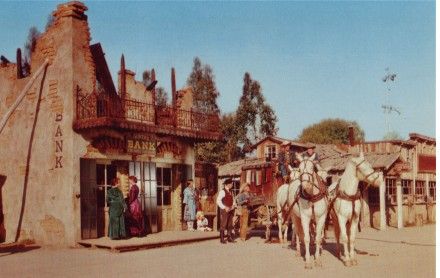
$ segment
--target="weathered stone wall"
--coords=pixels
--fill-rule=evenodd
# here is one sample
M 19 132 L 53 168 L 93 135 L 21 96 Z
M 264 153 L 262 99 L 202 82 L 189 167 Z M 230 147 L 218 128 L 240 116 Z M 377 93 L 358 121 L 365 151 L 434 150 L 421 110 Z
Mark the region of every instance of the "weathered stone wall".
M 74 245 L 76 240 L 80 238 L 80 210 L 79 199 L 75 197 L 79 192 L 79 158 L 86 145 L 85 141 L 71 129 L 75 113 L 75 91 L 77 84 L 83 91 L 92 92 L 95 84 L 94 66 L 89 48 L 90 37 L 84 5 L 78 2 L 70 2 L 59 6 L 54 13 L 55 19 L 54 25 L 38 39 L 31 61 L 31 74 L 35 73 L 45 59 L 49 59 L 50 63 L 45 74 L 40 75 L 8 122 L 7 126 L 0 135 L 0 144 L 8 148 L 0 148 L 0 173 L 7 177 L 3 190 L 3 205 L 5 217 L 6 241 L 14 241 L 16 232 L 21 222 L 20 239 L 30 239 L 42 244 L 55 245 Z M 4 116 L 7 110 L 31 77 L 18 80 L 12 73 L 15 66 L 0 68 L 0 101 L 6 105 L 0 108 L 0 117 Z
M 152 94 L 151 92 L 147 90 L 143 83 L 135 80 L 135 74 L 133 71 L 129 70 L 125 70 L 126 83 L 126 89 L 128 98 L 146 103 L 152 104 Z M 118 76 L 119 85 L 120 87 L 121 81 L 120 83 L 121 76 L 120 72 Z

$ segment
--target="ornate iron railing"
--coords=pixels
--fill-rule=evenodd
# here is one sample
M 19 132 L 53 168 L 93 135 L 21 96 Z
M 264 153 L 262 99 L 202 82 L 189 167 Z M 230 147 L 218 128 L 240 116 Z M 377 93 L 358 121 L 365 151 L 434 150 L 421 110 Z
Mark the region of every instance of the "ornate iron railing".
M 118 96 L 113 96 L 103 93 L 99 94 L 95 92 L 88 94 L 83 94 L 78 86 L 77 91 L 77 120 L 95 119 L 102 118 L 111 118 L 124 119 L 130 121 L 141 122 L 147 124 L 162 126 L 169 126 L 198 131 L 219 132 L 220 119 L 218 113 L 203 113 L 179 109 L 176 109 L 170 106 L 158 106 L 132 99 L 122 99 Z

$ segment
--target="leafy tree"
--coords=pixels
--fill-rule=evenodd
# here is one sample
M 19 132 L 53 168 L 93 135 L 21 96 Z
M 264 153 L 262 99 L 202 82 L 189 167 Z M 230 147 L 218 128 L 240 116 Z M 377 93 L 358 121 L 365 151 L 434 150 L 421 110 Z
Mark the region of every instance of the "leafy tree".
M 221 117 L 220 128 L 221 132 L 223 135 L 223 140 L 214 142 L 202 143 L 196 144 L 196 148 L 195 148 L 197 160 L 214 163 L 223 163 L 236 160 L 245 156 L 242 151 L 238 146 L 237 132 L 237 128 L 235 124 L 235 117 L 234 112 L 230 114 L 226 114 Z
M 160 87 L 156 88 L 156 105 L 161 106 L 166 106 L 166 105 L 168 102 L 168 94 L 164 88 L 163 87 Z
M 341 119 L 324 119 L 318 123 L 310 125 L 304 129 L 299 137 L 299 141 L 304 142 L 310 142 L 320 144 L 348 144 L 349 142 L 348 134 L 349 130 L 349 126 L 353 126 L 355 135 L 355 142 L 363 142 L 365 136 L 364 132 L 356 121 L 348 121 Z
M 165 106 L 168 102 L 168 94 L 164 88 L 162 87 L 157 87 L 156 90 L 156 105 L 161 106 Z M 145 70 L 142 75 L 142 83 L 147 87 L 150 85 L 153 80 L 152 79 L 152 75 L 150 71 L 149 70 Z
M 389 131 L 391 132 L 388 132 L 384 135 L 383 140 L 403 140 L 403 139 L 398 132 L 394 131 Z
M 28 37 L 24 47 L 24 53 L 25 59 L 26 61 L 30 61 L 32 53 L 35 49 L 36 43 L 36 41 L 41 34 L 35 26 L 34 26 L 29 29 Z
M 194 62 L 191 74 L 190 75 L 187 80 L 187 85 L 192 88 L 193 93 L 193 97 L 194 107 L 201 112 L 218 113 L 219 109 L 216 101 L 219 94 L 215 84 L 214 78 L 215 78 L 211 67 L 207 64 L 203 65 L 201 61 L 198 57 L 195 57 L 193 62 Z
M 236 114 L 235 125 L 237 127 L 236 134 L 239 144 L 242 145 L 242 149 L 246 152 L 250 151 L 250 146 L 265 137 L 271 135 L 276 135 L 278 129 L 276 127 L 277 118 L 274 111 L 269 104 L 267 104 L 262 92 L 261 86 L 258 81 L 252 79 L 250 74 L 246 71 L 243 81 L 244 82 L 243 87 L 242 94 Z

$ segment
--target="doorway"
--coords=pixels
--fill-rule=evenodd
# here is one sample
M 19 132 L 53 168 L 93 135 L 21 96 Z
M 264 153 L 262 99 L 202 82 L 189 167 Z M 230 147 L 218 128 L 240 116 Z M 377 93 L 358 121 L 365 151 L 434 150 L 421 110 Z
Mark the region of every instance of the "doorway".
M 158 226 L 162 230 L 174 230 L 174 220 L 172 206 L 172 170 L 171 165 L 164 164 L 160 164 L 156 169 L 157 187 L 157 200 L 158 222 Z
M 146 217 L 146 221 L 147 233 L 158 233 L 157 196 L 157 192 L 156 169 L 156 164 L 151 162 L 131 161 L 129 163 L 129 176 L 136 176 L 140 184 L 140 191 L 139 198 L 143 212 Z

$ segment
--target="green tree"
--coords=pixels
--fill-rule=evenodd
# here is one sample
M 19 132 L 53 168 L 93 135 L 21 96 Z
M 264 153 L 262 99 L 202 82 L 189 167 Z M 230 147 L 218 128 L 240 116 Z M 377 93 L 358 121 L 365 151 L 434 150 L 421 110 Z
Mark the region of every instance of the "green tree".
M 35 26 L 34 26 L 29 29 L 27 40 L 24 46 L 24 53 L 25 59 L 26 61 L 30 61 L 32 53 L 35 49 L 37 39 L 38 39 L 41 34 Z
M 261 86 L 258 81 L 252 79 L 250 74 L 247 71 L 244 76 L 242 94 L 236 114 L 235 125 L 237 127 L 236 134 L 238 140 L 238 144 L 242 146 L 242 149 L 246 152 L 250 151 L 250 147 L 255 143 L 265 137 L 271 135 L 276 135 L 278 129 L 276 127 L 277 118 L 271 106 L 267 104 L 262 92 Z
M 156 90 L 156 105 L 161 106 L 165 106 L 168 102 L 168 94 L 166 90 L 162 87 L 157 87 Z M 151 71 L 147 70 L 145 70 L 142 75 L 142 83 L 147 87 L 150 85 L 153 80 L 152 81 L 152 76 Z
M 302 142 L 310 142 L 320 144 L 349 144 L 349 140 L 348 136 L 349 130 L 349 126 L 353 126 L 355 135 L 355 142 L 363 142 L 365 135 L 362 129 L 356 121 L 349 121 L 341 119 L 324 119 L 318 123 L 310 125 L 304 129 L 298 139 Z
M 218 113 L 219 109 L 217 103 L 217 98 L 219 94 L 214 81 L 215 78 L 211 67 L 207 64 L 203 65 L 201 61 L 198 57 L 194 57 L 193 66 L 192 71 L 190 75 L 187 80 L 187 85 L 192 88 L 193 95 L 193 99 L 194 107 L 198 110 L 202 112 L 214 113 Z
M 235 124 L 235 116 L 234 112 L 229 114 L 226 114 L 221 117 L 220 130 L 223 136 L 223 140 L 214 142 L 202 143 L 196 144 L 196 159 L 202 161 L 214 163 L 223 163 L 233 161 L 244 157 L 244 153 L 242 151 L 238 146 L 237 130 L 237 126 Z

